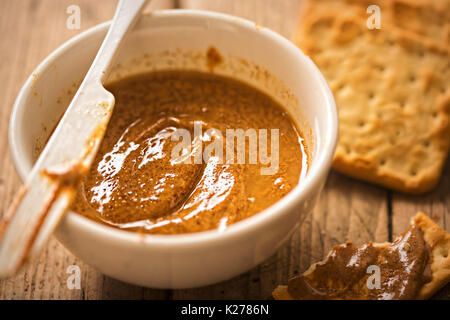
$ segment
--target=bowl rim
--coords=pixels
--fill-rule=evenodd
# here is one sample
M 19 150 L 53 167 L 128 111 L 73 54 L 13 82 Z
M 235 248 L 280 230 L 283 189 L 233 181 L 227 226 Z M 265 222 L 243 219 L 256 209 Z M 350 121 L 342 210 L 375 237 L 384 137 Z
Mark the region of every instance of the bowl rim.
M 303 60 L 313 72 L 312 79 L 319 82 L 320 94 L 325 95 L 324 114 L 328 128 L 324 130 L 326 134 L 321 138 L 323 147 L 318 150 L 306 176 L 301 184 L 297 184 L 290 192 L 275 203 L 262 211 L 242 220 L 232 224 L 222 231 L 215 229 L 193 233 L 164 235 L 156 234 L 144 234 L 123 230 L 94 221 L 70 210 L 64 216 L 60 224 L 67 224 L 70 228 L 81 229 L 98 237 L 106 239 L 112 243 L 126 242 L 130 244 L 142 245 L 144 243 L 149 245 L 186 247 L 195 244 L 201 244 L 208 245 L 212 240 L 223 242 L 235 239 L 243 234 L 250 234 L 278 219 L 282 214 L 294 208 L 298 202 L 306 198 L 309 193 L 320 186 L 321 177 L 328 172 L 337 143 L 338 127 L 337 109 L 333 95 L 324 77 L 312 60 L 290 41 L 276 32 L 260 26 L 249 20 L 228 14 L 194 9 L 172 9 L 168 10 L 158 10 L 144 16 L 157 19 L 171 19 L 181 17 L 195 19 L 211 19 L 235 25 L 239 27 L 261 33 L 278 45 L 297 52 L 299 59 Z M 111 21 L 107 21 L 90 28 L 65 42 L 47 56 L 30 75 L 21 89 L 14 103 L 9 124 L 9 145 L 15 167 L 22 181 L 26 180 L 27 170 L 25 162 L 21 156 L 18 144 L 18 127 L 17 122 L 21 107 L 32 85 L 35 75 L 49 67 L 55 58 L 80 43 L 86 38 L 105 29 L 110 25 Z

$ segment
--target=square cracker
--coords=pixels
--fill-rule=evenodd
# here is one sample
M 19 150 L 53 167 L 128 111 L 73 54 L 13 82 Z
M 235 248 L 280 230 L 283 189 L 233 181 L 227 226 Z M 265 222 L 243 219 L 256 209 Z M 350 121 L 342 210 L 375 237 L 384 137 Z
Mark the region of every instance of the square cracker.
M 431 250 L 431 262 L 430 266 L 431 270 L 431 280 L 423 285 L 416 298 L 420 300 L 429 298 L 440 289 L 446 285 L 450 280 L 450 234 L 448 233 L 427 216 L 423 213 L 419 212 L 411 219 L 411 223 L 419 227 L 423 234 L 424 240 Z M 292 300 L 293 298 L 289 293 L 286 286 L 278 286 L 273 292 L 273 297 L 277 300 Z M 308 270 L 303 273 L 306 275 L 312 273 L 320 262 L 318 262 L 310 266 Z M 390 243 L 374 243 L 374 246 L 379 247 L 386 247 L 390 245 Z
M 333 166 L 337 170 L 354 177 L 362 179 L 390 188 L 410 193 L 423 193 L 433 188 L 438 181 L 447 157 L 450 141 L 450 51 L 445 32 L 437 33 L 437 26 L 423 24 L 424 31 L 417 33 L 418 27 L 412 23 L 407 30 L 400 18 L 413 17 L 415 22 L 420 23 L 419 15 L 422 11 L 416 9 L 424 4 L 419 1 L 393 0 L 373 1 L 380 4 L 382 21 L 381 29 L 368 29 L 366 25 L 368 0 L 310 0 L 305 6 L 299 29 L 293 41 L 314 60 L 327 79 L 334 94 L 339 111 L 340 135 Z M 449 12 L 430 2 L 426 16 L 430 20 L 446 21 Z M 399 10 L 397 6 L 408 4 L 413 10 L 409 12 Z M 449 2 L 445 1 L 443 7 Z

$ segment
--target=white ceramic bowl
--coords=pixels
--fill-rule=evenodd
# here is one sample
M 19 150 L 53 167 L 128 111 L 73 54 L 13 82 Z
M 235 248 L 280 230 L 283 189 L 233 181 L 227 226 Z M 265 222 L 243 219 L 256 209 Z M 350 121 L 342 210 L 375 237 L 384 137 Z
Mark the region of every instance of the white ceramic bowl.
M 116 76 L 142 69 L 188 68 L 206 70 L 204 53 L 212 45 L 224 56 L 224 63 L 215 72 L 231 75 L 258 86 L 284 104 L 295 121 L 305 134 L 311 153 L 311 166 L 304 180 L 281 200 L 262 212 L 232 225 L 222 232 L 216 230 L 184 235 L 143 235 L 116 229 L 97 223 L 72 212 L 66 213 L 55 233 L 60 242 L 78 257 L 107 275 L 126 282 L 154 288 L 184 288 L 202 286 L 229 279 L 250 269 L 269 257 L 286 241 L 314 205 L 327 176 L 337 140 L 337 113 L 332 93 L 317 67 L 295 45 L 276 33 L 246 20 L 223 14 L 191 10 L 164 10 L 143 17 L 126 41 L 119 55 Z M 68 90 L 75 91 L 73 84 L 82 79 L 107 31 L 109 23 L 104 23 L 85 32 L 65 43 L 44 60 L 25 83 L 14 105 L 9 131 L 10 145 L 16 169 L 23 180 L 29 172 L 36 157 L 36 150 L 41 148 L 70 100 Z

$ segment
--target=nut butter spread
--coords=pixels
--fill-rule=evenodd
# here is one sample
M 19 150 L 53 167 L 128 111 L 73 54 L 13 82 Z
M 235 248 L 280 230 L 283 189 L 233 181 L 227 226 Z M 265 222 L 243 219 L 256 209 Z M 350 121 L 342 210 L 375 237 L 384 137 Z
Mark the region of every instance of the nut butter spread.
M 402 235 L 389 245 L 375 246 L 371 243 L 358 247 L 348 243 L 334 247 L 325 261 L 315 265 L 311 272 L 306 271 L 304 275 L 289 280 L 287 289 L 290 296 L 295 299 L 411 299 L 415 299 L 423 284 L 431 280 L 430 257 L 430 249 L 424 240 L 423 234 L 419 227 L 413 225 Z M 378 266 L 380 280 L 377 287 L 375 270 Z M 373 280 L 368 279 L 374 274 Z
M 107 88 L 116 97 L 115 109 L 100 149 L 89 173 L 81 185 L 73 209 L 81 214 L 106 224 L 123 229 L 149 233 L 170 234 L 194 232 L 217 228 L 222 231 L 227 226 L 261 211 L 280 199 L 295 187 L 307 170 L 308 162 L 301 135 L 286 112 L 272 99 L 258 90 L 238 81 L 212 74 L 183 71 L 166 71 L 146 74 L 129 78 L 110 84 Z M 245 144 L 246 163 L 221 161 L 215 153 L 206 159 L 195 161 L 199 149 L 203 150 L 228 129 L 242 129 L 267 129 L 268 153 L 279 152 L 277 167 L 273 174 L 261 174 L 261 169 L 271 166 L 266 162 L 249 163 L 249 136 Z M 193 136 L 188 148 L 179 149 L 179 139 L 173 138 L 182 128 Z M 279 129 L 279 150 L 271 150 L 271 129 Z M 175 159 L 171 156 L 177 149 L 181 157 Z M 195 135 L 196 125 L 201 125 L 201 133 Z M 227 140 L 222 150 L 226 150 Z

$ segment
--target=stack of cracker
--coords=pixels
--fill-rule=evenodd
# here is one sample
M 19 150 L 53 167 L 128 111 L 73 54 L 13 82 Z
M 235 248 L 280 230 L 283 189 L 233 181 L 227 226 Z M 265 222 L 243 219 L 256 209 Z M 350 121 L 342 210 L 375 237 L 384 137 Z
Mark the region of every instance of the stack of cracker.
M 333 165 L 335 169 L 351 176 L 393 189 L 410 193 L 422 193 L 430 190 L 437 184 L 445 163 L 450 142 L 450 0 L 308 0 L 302 7 L 301 23 L 293 41 L 312 58 L 326 77 L 335 97 L 338 108 L 340 125 L 339 140 Z M 380 22 L 378 30 L 375 22 Z

